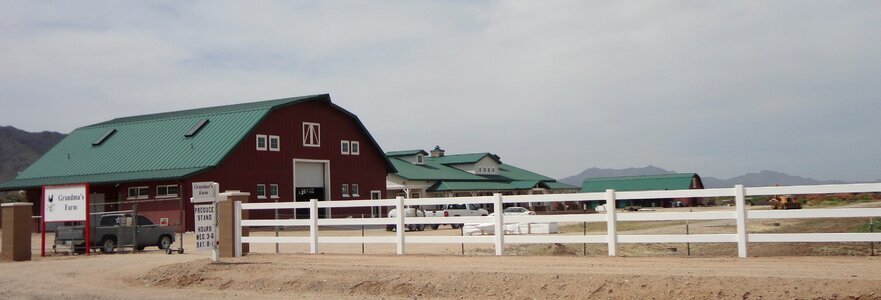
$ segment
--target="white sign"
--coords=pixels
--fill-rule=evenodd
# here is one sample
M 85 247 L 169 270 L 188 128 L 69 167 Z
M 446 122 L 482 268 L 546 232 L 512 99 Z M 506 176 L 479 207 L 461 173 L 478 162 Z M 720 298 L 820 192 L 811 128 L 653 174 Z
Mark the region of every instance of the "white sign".
M 211 250 L 217 239 L 216 222 L 216 208 L 214 203 L 210 204 L 194 205 L 195 233 L 196 246 L 197 250 Z
M 54 186 L 45 186 L 43 194 L 44 222 L 75 221 L 85 221 L 87 212 L 87 187 L 84 185 Z
M 193 182 L 192 185 L 192 194 L 191 203 L 198 203 L 215 202 L 219 188 L 219 184 L 212 182 Z

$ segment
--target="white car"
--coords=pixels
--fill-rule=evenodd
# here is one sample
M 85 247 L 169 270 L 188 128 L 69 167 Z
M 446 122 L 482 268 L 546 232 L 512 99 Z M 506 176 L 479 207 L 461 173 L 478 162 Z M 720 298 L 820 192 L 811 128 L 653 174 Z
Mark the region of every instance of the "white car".
M 531 211 L 526 208 L 520 207 L 508 207 L 503 210 L 503 214 L 506 215 L 535 215 L 535 212 Z M 489 215 L 495 215 L 493 214 L 495 213 L 491 214 Z

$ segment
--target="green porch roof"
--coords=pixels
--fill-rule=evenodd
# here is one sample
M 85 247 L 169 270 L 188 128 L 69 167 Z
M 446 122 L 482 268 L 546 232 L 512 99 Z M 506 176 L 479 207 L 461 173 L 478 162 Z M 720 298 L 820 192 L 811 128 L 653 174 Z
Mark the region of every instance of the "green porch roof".
M 429 192 L 464 191 L 484 191 L 507 190 L 528 190 L 534 188 L 559 189 L 577 189 L 577 187 L 563 183 L 542 181 L 530 180 L 521 181 L 516 181 L 503 182 L 493 181 L 441 181 L 426 190 Z
M 462 191 L 484 191 L 507 190 L 528 190 L 534 188 L 547 188 L 546 182 L 536 181 L 518 181 L 504 182 L 482 181 L 441 181 L 426 190 L 429 192 Z
M 0 188 L 9 190 L 12 189 L 22 189 L 47 185 L 57 185 L 78 183 L 101 184 L 120 182 L 155 181 L 156 180 L 174 180 L 198 174 L 209 168 L 188 168 L 184 169 L 147 171 L 115 173 L 67 176 L 61 177 L 33 178 L 34 179 L 17 179 L 5 182 L 0 184 Z
M 509 190 L 513 188 L 509 183 L 499 182 L 473 181 L 440 181 L 427 189 L 428 192 L 462 191 L 492 190 Z
M 581 192 L 602 192 L 608 189 L 613 189 L 617 191 L 636 191 L 659 190 L 678 190 L 691 188 L 693 178 L 698 175 L 694 173 L 682 173 L 680 174 L 669 174 L 663 175 L 641 176 L 611 177 L 595 178 L 589 178 L 584 180 L 582 185 Z
M 255 126 L 273 110 L 295 104 L 310 101 L 323 101 L 353 118 L 376 147 L 380 149 L 356 116 L 330 102 L 330 95 L 325 94 L 239 104 L 121 118 L 76 129 L 38 160 L 22 172 L 14 179 L 0 184 L 0 190 L 18 189 L 53 184 L 140 181 L 159 179 L 179 179 L 216 166 L 245 138 Z M 194 136 L 184 137 L 186 133 L 201 120 L 209 120 Z M 100 145 L 92 146 L 94 142 L 112 130 L 116 131 Z M 389 172 L 394 172 L 394 167 L 388 163 Z
M 577 190 L 580 188 L 579 187 L 572 185 L 560 182 L 553 181 L 555 182 L 544 182 L 548 187 L 549 188 L 553 190 Z

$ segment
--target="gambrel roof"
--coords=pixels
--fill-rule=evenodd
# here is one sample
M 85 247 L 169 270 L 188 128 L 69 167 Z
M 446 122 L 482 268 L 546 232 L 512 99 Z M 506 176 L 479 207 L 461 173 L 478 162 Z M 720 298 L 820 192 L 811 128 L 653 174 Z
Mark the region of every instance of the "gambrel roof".
M 120 118 L 76 129 L 49 151 L 12 180 L 0 184 L 0 190 L 19 189 L 38 186 L 88 182 L 93 184 L 98 183 L 136 181 L 168 180 L 184 178 L 206 171 L 219 165 L 253 129 L 271 112 L 277 109 L 301 103 L 313 101 L 325 102 L 353 119 L 377 149 L 381 149 L 357 117 L 353 114 L 331 103 L 329 94 L 315 95 L 196 109 Z M 387 168 L 390 173 L 396 170 L 388 161 Z

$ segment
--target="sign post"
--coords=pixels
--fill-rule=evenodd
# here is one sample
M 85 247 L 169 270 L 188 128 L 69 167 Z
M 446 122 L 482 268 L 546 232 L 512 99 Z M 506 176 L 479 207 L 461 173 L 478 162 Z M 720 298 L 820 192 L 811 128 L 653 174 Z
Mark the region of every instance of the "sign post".
M 194 220 L 196 244 L 197 251 L 205 251 L 210 249 L 212 252 L 211 259 L 214 263 L 219 262 L 217 222 L 217 205 L 219 190 L 219 184 L 212 182 L 194 182 L 192 185 L 192 195 L 191 202 L 199 205 L 194 205 Z
M 88 256 L 90 252 L 90 214 L 88 194 L 89 194 L 89 187 L 88 183 L 71 185 L 47 186 L 42 187 L 41 247 L 41 256 L 45 258 L 45 224 L 48 222 L 65 222 L 82 221 L 85 223 L 83 232 L 85 249 L 85 254 Z

